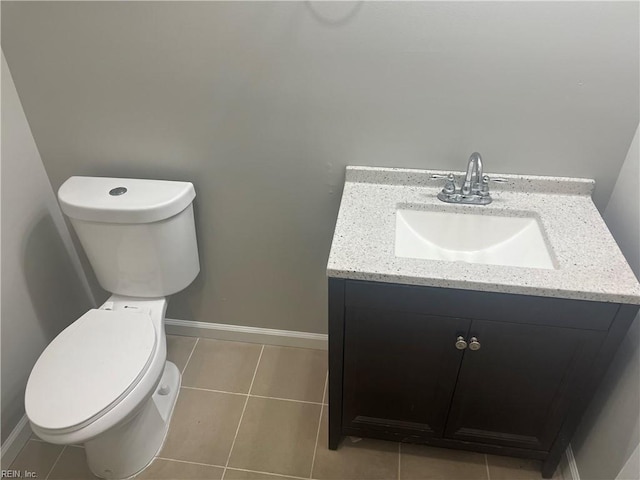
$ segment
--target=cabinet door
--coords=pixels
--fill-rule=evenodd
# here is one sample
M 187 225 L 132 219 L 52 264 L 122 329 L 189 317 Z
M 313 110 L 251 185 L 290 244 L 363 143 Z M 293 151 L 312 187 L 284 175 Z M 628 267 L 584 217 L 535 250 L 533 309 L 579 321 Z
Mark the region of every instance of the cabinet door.
M 470 320 L 364 308 L 347 308 L 345 318 L 343 430 L 350 434 L 357 434 L 357 429 L 364 429 L 395 438 L 442 436 L 459 366 L 463 353 L 454 346 L 458 335 L 466 336 Z
M 481 345 L 478 351 L 467 349 L 462 363 L 446 429 L 446 437 L 461 440 L 527 448 L 545 451 L 549 449 L 573 400 L 579 394 L 605 333 L 596 331 L 473 320 L 469 336 L 476 336 Z

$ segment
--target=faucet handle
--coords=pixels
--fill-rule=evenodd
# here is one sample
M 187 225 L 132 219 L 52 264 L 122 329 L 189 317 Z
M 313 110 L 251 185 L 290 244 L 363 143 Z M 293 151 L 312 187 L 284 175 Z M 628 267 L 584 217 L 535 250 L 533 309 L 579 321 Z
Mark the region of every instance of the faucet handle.
M 483 178 L 483 183 L 488 183 L 489 181 L 499 183 L 509 183 L 509 180 L 502 178 L 496 177 L 498 178 L 490 178 L 488 175 L 484 175 Z
M 487 175 L 483 175 L 482 179 L 482 183 L 480 191 L 480 195 L 484 197 L 488 197 L 490 193 L 489 190 L 489 182 L 504 183 L 508 183 L 508 180 L 503 178 L 491 178 Z
M 448 194 L 455 194 L 456 190 L 455 181 L 455 177 L 452 172 L 447 175 L 437 174 L 432 174 L 431 177 L 433 179 L 440 179 L 444 178 L 447 180 L 442 190 L 443 193 Z

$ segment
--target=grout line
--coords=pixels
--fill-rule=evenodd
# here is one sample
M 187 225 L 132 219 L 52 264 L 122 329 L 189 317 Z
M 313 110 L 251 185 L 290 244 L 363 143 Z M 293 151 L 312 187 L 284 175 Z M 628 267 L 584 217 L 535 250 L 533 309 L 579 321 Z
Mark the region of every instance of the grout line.
M 248 395 L 251 395 L 251 393 L 253 386 L 259 367 L 262 356 L 264 351 L 265 346 L 263 343 L 259 356 L 254 372 L 248 392 Z
M 323 398 L 322 401 L 323 405 L 327 405 L 328 407 L 328 403 L 327 392 L 328 388 L 329 372 L 327 371 L 326 379 L 325 384 L 325 390 L 323 394 Z M 327 402 L 325 404 L 325 398 L 327 398 Z
M 320 430 L 321 428 L 323 412 L 324 408 L 324 404 L 322 404 L 321 407 L 318 426 L 313 456 L 311 466 L 310 474 L 309 479 L 311 479 L 313 475 L 313 470 L 315 463 L 316 455 L 318 446 Z M 325 383 L 323 391 L 323 399 L 324 399 L 326 392 L 328 375 L 328 371 L 325 379 Z
M 30 439 L 25 442 L 9 465 L 9 469 L 14 469 L 14 465 L 16 460 L 29 444 L 32 439 Z M 6 471 L 2 468 L 2 472 Z
M 324 404 L 324 397 L 326 396 L 328 388 L 328 384 L 329 372 L 327 371 L 325 382 L 324 386 L 322 403 Z
M 304 477 L 300 477 L 289 475 L 279 474 L 270 472 L 266 472 L 254 470 L 243 469 L 241 468 L 231 467 L 230 470 L 235 470 L 245 472 L 257 473 L 266 475 L 273 476 L 288 478 L 292 478 L 302 480 L 308 480 L 308 479 Z
M 220 468 L 224 468 L 224 466 L 222 465 L 210 464 L 198 462 L 189 461 L 174 459 L 166 457 L 157 456 L 156 459 L 181 463 L 197 465 L 204 466 Z
M 200 338 L 198 337 L 196 340 L 189 356 L 182 371 L 181 370 L 181 374 L 185 373 L 189 363 L 195 350 L 197 345 L 199 342 Z
M 58 463 L 61 457 L 65 450 L 66 450 L 67 446 L 65 445 L 52 466 L 45 477 L 45 480 L 49 478 L 55 467 Z
M 210 392 L 228 394 L 242 396 L 248 396 L 248 394 L 244 393 L 225 391 L 221 390 L 209 389 L 197 387 L 186 386 L 182 385 L 181 388 L 184 389 L 203 391 Z
M 316 437 L 314 449 L 309 477 L 307 478 L 311 479 L 313 475 L 313 470 L 314 468 L 317 451 L 321 426 L 324 407 L 322 404 L 319 417 L 319 422 Z
M 487 475 L 487 480 L 490 480 L 490 472 L 488 462 L 488 457 L 486 453 L 484 454 L 485 458 L 485 463 Z
M 259 395 L 251 395 L 250 393 L 249 397 L 257 398 L 272 399 L 276 400 L 292 402 L 316 405 L 323 406 L 325 405 L 320 402 L 315 402 L 299 400 L 274 397 L 263 396 Z
M 397 476 L 398 480 L 402 479 L 401 478 L 401 442 L 398 442 L 398 469 Z
M 234 437 L 224 468 L 223 477 L 226 475 L 226 471 L 228 467 L 229 463 L 237 438 L 239 431 L 248 402 L 249 398 L 249 395 L 247 395 L 245 401 L 241 415 Z M 261 350 L 254 372 L 251 383 L 249 389 L 250 393 L 259 367 L 260 362 L 264 349 L 264 345 L 263 343 Z
M 327 405 L 320 402 L 314 402 L 301 400 L 273 397 L 235 392 L 211 389 L 198 387 L 184 386 L 184 385 L 180 388 L 211 392 L 244 396 L 255 398 L 271 399 L 292 402 L 308 404 L 317 405 Z

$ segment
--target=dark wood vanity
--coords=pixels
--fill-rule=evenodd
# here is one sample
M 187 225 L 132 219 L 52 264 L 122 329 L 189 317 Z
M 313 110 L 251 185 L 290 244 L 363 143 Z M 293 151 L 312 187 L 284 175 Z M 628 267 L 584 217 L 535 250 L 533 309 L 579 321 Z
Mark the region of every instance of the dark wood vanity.
M 343 435 L 367 437 L 531 458 L 542 460 L 542 474 L 545 479 L 552 476 L 590 400 L 639 308 L 633 305 L 365 281 L 329 277 L 329 449 L 337 449 Z

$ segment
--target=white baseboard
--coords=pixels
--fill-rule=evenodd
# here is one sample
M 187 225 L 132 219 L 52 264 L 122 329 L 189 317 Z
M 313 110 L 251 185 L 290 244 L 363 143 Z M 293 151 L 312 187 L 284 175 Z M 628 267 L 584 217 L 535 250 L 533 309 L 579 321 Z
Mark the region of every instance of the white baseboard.
M 28 419 L 26 415 L 24 415 L 2 445 L 1 448 L 1 467 L 3 470 L 8 469 L 22 449 L 29 439 L 32 433 Z
M 572 449 L 571 445 L 569 445 L 566 450 L 565 454 L 567 463 L 567 468 L 562 471 L 563 475 L 566 480 L 580 480 L 580 477 L 575 458 Z M 566 477 L 570 474 L 570 479 Z
M 325 350 L 328 348 L 328 335 L 304 332 L 222 324 L 203 322 L 172 319 L 166 318 L 165 323 L 166 334 L 210 338 L 224 340 L 266 344 L 271 345 L 309 348 Z

